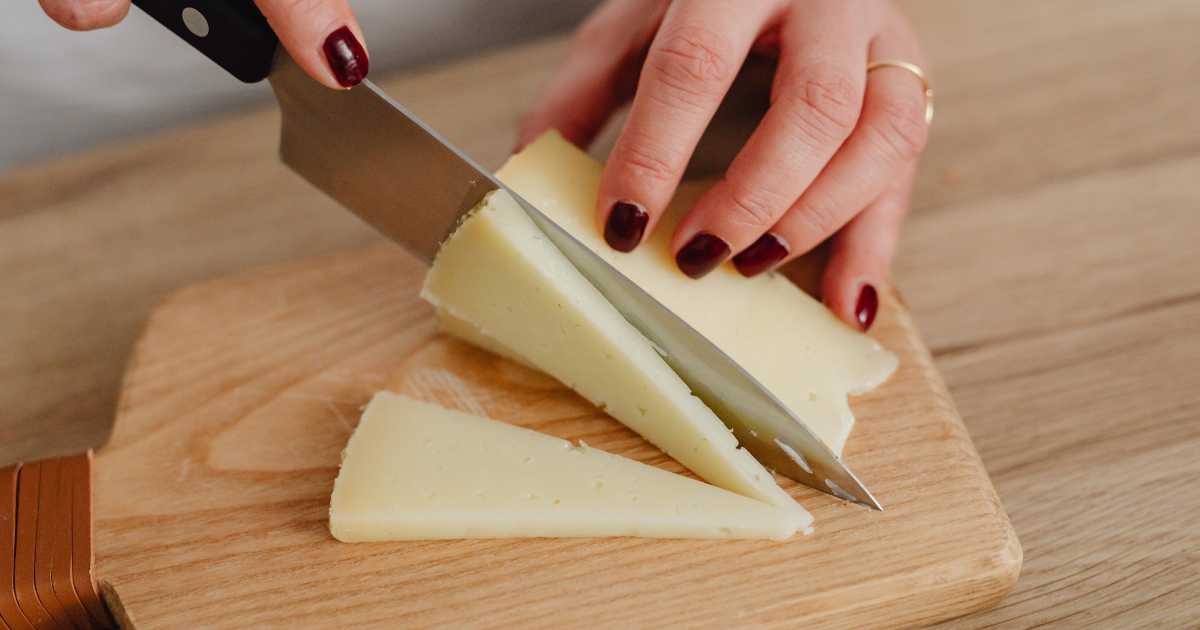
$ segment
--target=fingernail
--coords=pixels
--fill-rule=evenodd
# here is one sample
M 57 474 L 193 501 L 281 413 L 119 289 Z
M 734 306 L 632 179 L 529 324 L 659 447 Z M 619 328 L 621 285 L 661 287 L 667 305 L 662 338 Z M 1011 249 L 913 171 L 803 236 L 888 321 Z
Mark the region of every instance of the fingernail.
M 787 245 L 780 237 L 768 232 L 759 237 L 756 241 L 740 253 L 733 257 L 733 262 L 738 271 L 746 277 L 751 277 L 768 270 L 786 257 L 789 251 Z
M 329 35 L 323 44 L 323 50 L 329 65 L 338 83 L 343 87 L 349 88 L 358 84 L 367 76 L 369 69 L 369 61 L 365 50 L 359 41 L 348 27 L 343 26 Z
M 693 279 L 697 279 L 704 276 L 715 268 L 730 254 L 731 250 L 728 244 L 718 237 L 708 233 L 703 232 L 694 236 L 676 255 L 676 262 L 681 271 Z
M 863 331 L 869 330 L 876 316 L 878 308 L 878 297 L 876 289 L 870 284 L 864 284 L 860 292 L 855 309 L 856 317 Z
M 649 218 L 648 213 L 637 205 L 627 201 L 619 201 L 614 204 L 605 225 L 604 236 L 606 241 L 613 249 L 623 252 L 630 252 L 639 244 L 644 234 Z

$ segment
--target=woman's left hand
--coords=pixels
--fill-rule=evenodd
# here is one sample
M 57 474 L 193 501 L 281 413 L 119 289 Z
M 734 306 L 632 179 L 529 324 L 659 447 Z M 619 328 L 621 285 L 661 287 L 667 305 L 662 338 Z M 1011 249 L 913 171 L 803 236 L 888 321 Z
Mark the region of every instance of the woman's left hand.
M 565 64 L 539 104 L 524 121 L 519 141 L 523 145 L 548 128 L 556 128 L 575 144 L 587 145 L 616 108 L 632 97 L 632 109 L 604 171 L 596 210 L 607 241 L 615 250 L 632 251 L 662 215 L 701 136 L 751 50 L 778 54 L 770 107 L 719 183 L 703 196 L 676 227 L 672 242 L 677 264 L 689 277 L 700 278 L 731 256 L 737 269 L 748 276 L 764 272 L 808 251 L 833 235 L 831 257 L 821 286 L 826 303 L 838 317 L 865 330 L 872 323 L 879 302 L 876 287 L 884 285 L 908 202 L 916 162 L 927 138 L 925 87 L 920 77 L 894 65 L 868 72 L 869 61 L 888 59 L 924 64 L 915 35 L 903 15 L 887 0 L 607 0 L 579 29 Z

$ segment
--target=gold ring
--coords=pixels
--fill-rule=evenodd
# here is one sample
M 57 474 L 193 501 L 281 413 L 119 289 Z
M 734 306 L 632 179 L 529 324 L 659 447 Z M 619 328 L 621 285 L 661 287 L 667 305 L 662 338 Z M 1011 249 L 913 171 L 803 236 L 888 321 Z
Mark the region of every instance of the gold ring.
M 923 86 L 926 101 L 925 120 L 928 126 L 932 121 L 934 110 L 934 94 L 924 71 L 918 66 L 910 62 L 898 59 L 892 59 L 888 58 L 868 62 L 867 69 L 868 73 L 876 69 L 884 67 L 893 67 L 905 70 L 916 76 L 921 82 Z

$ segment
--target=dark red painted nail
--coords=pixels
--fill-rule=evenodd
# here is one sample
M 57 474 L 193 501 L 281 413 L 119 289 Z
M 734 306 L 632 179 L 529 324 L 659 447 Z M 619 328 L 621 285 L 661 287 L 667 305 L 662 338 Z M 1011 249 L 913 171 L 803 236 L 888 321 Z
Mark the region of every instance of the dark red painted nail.
M 606 223 L 604 233 L 605 240 L 613 249 L 623 252 L 630 252 L 640 243 L 649 220 L 649 216 L 647 212 L 635 204 L 624 201 L 619 201 L 613 205 Z
M 328 63 L 336 79 L 341 86 L 348 88 L 357 85 L 367 76 L 369 69 L 369 61 L 365 50 L 359 41 L 348 27 L 343 26 L 329 35 L 323 44 L 323 50 Z
M 759 237 L 756 241 L 740 253 L 733 257 L 733 262 L 738 271 L 746 277 L 751 277 L 770 269 L 787 256 L 789 250 L 783 240 L 773 234 L 768 232 Z
M 681 271 L 693 279 L 697 279 L 707 274 L 715 268 L 730 254 L 731 250 L 728 244 L 718 237 L 708 233 L 703 232 L 694 236 L 676 255 L 676 262 Z
M 867 331 L 872 325 L 877 313 L 878 307 L 878 297 L 876 289 L 871 284 L 864 284 L 858 298 L 855 311 L 857 319 L 863 331 Z

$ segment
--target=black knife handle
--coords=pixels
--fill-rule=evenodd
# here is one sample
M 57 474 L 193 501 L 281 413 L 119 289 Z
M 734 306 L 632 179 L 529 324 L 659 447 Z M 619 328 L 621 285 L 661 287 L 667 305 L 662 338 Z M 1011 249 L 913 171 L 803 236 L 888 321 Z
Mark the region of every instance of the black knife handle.
M 258 82 L 269 75 L 278 39 L 264 17 L 251 0 L 132 0 L 134 4 L 238 79 L 248 83 Z

